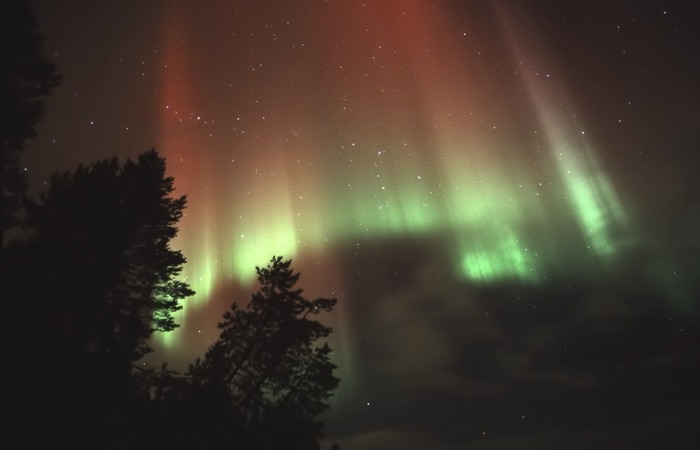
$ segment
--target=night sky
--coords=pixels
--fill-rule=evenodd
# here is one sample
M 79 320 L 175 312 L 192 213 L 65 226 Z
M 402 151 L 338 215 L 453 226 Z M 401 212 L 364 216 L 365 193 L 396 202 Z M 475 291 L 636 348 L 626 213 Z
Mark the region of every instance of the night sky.
M 185 305 L 178 331 L 157 339 L 150 363 L 165 361 L 182 370 L 217 337 L 216 323 L 233 300 L 246 304 L 255 289 L 254 268 L 277 254 L 292 259 L 307 297 L 336 297 L 340 301 L 330 320 L 340 387 L 325 417 L 329 438 L 344 449 L 673 448 L 694 433 L 700 416 L 700 232 L 700 14 L 693 1 L 460 1 L 456 0 L 140 1 L 34 1 L 46 54 L 63 76 L 63 83 L 47 100 L 47 114 L 22 157 L 37 195 L 52 174 L 115 155 L 132 158 L 154 146 L 165 158 L 179 194 L 187 194 L 189 203 L 175 245 L 186 255 L 185 279 L 198 294 Z

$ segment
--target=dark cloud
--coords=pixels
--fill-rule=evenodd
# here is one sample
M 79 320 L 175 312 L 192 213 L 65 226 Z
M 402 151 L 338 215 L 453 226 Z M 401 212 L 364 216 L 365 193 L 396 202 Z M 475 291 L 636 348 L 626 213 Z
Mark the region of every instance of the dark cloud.
M 653 260 L 633 251 L 611 267 L 600 269 L 595 280 L 583 276 L 531 285 L 512 282 L 484 285 L 468 282 L 454 271 L 438 239 L 374 242 L 371 250 L 350 256 L 346 273 L 354 274 L 351 293 L 358 359 L 362 360 L 364 385 L 352 402 L 343 403 L 332 414 L 332 429 L 341 430 L 358 419 L 376 430 L 347 439 L 358 445 L 373 441 L 378 447 L 388 442 L 429 442 L 427 435 L 437 433 L 447 442 L 479 441 L 482 430 L 500 437 L 474 444 L 474 448 L 508 448 L 518 442 L 541 442 L 545 447 L 575 443 L 615 448 L 616 439 L 631 437 L 633 428 L 648 420 L 663 429 L 665 417 L 677 415 L 682 422 L 696 416 L 700 391 L 692 377 L 700 368 L 700 363 L 694 355 L 700 345 L 697 302 L 684 311 L 673 299 L 674 295 L 647 274 L 655 270 Z M 698 294 L 696 280 L 678 280 L 678 285 L 695 286 L 685 296 Z M 522 441 L 521 432 L 535 434 Z

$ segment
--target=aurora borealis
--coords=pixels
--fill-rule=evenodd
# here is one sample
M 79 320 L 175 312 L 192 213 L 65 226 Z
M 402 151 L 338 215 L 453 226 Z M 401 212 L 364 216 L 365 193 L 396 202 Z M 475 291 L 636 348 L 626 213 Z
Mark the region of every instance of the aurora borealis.
M 503 124 L 505 118 L 478 107 L 500 97 L 488 87 L 493 68 L 469 67 L 452 55 L 463 53 L 470 40 L 462 33 L 464 43 L 449 38 L 460 33 L 437 6 L 417 2 L 410 14 L 402 4 L 354 5 L 326 5 L 309 13 L 317 15 L 292 24 L 290 12 L 231 11 L 231 5 L 222 5 L 215 17 L 244 16 L 240 28 L 219 27 L 223 35 L 199 30 L 212 24 L 191 19 L 184 5 L 173 6 L 163 22 L 159 129 L 166 155 L 175 162 L 173 173 L 192 200 L 189 215 L 196 217 L 196 224 L 183 227 L 182 244 L 191 261 L 188 278 L 204 298 L 219 279 L 232 276 L 245 283 L 262 255 L 279 253 L 293 257 L 303 252 L 322 252 L 324 247 L 375 237 L 451 233 L 456 244 L 455 267 L 472 280 L 514 278 L 536 282 L 554 258 L 563 257 L 536 238 L 548 232 L 552 215 L 572 215 L 589 253 L 601 258 L 613 257 L 616 250 L 612 230 L 624 222 L 624 211 L 582 132 L 584 126 L 571 120 L 574 108 L 556 107 L 562 99 L 557 81 L 539 81 L 531 68 L 519 68 L 533 60 L 517 45 L 502 44 L 513 56 L 505 68 L 495 67 L 496 75 L 510 71 L 509 87 L 524 99 L 501 99 L 512 123 L 524 122 L 534 109 L 537 120 L 529 131 L 534 139 Z M 191 45 L 211 45 L 196 39 L 204 33 L 216 41 L 231 39 L 232 48 L 241 47 L 243 52 L 219 45 L 203 63 Z M 229 94 L 213 93 L 207 71 L 218 63 L 217 71 L 227 76 Z M 551 196 L 564 197 L 567 208 L 548 209 Z M 375 23 L 370 26 L 340 18 L 367 16 Z M 277 33 L 302 36 L 299 44 Z M 270 22 L 257 26 L 253 17 L 263 17 Z M 334 24 L 333 30 L 317 27 L 318 23 Z M 212 96 L 228 98 L 204 105 Z M 297 61 L 285 61 L 295 51 Z M 194 148 L 201 148 L 203 154 L 192 155 Z M 461 102 L 449 98 L 460 92 Z M 232 52 L 244 59 L 226 57 Z
M 153 146 L 165 157 L 178 193 L 189 196 L 176 244 L 186 256 L 185 279 L 198 294 L 185 305 L 179 330 L 159 339 L 157 357 L 179 366 L 199 355 L 216 336 L 216 321 L 233 300 L 245 302 L 254 288 L 254 268 L 278 254 L 293 259 L 307 294 L 338 297 L 333 343 L 342 384 L 329 417 L 329 434 L 352 448 L 503 448 L 523 442 L 541 448 L 594 448 L 615 448 L 610 437 L 648 430 L 683 429 L 698 410 L 685 403 L 699 392 L 649 391 L 667 376 L 682 388 L 698 365 L 698 242 L 697 163 L 700 98 L 697 11 L 683 2 L 536 2 L 429 0 L 170 1 L 72 2 L 34 2 L 48 54 L 64 76 L 63 85 L 48 99 L 48 113 L 23 158 L 36 191 L 51 172 L 109 156 L 131 157 Z M 648 392 L 648 411 L 629 399 Z

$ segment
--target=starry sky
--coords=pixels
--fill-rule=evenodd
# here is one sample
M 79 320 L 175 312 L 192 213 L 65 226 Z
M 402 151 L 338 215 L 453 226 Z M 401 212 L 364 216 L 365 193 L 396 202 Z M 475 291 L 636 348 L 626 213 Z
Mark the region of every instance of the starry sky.
M 47 114 L 22 157 L 36 195 L 52 174 L 115 155 L 132 158 L 154 146 L 165 158 L 179 194 L 187 194 L 189 203 L 174 245 L 189 258 L 183 276 L 197 292 L 178 317 L 181 329 L 157 339 L 151 360 L 183 369 L 217 337 L 216 321 L 234 300 L 244 304 L 255 289 L 254 269 L 276 255 L 292 258 L 307 296 L 338 297 L 332 342 L 341 385 L 324 420 L 331 443 L 337 440 L 343 449 L 640 448 L 672 447 L 695 431 L 700 393 L 694 382 L 700 372 L 700 235 L 697 169 L 700 165 L 700 12 L 690 1 L 460 1 L 456 0 L 136 1 L 33 1 L 48 58 L 57 65 L 64 80 L 47 101 Z

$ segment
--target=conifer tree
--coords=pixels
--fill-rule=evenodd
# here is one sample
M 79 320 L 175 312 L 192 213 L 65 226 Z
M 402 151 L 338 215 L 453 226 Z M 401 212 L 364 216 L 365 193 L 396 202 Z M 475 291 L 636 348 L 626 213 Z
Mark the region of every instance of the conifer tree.
M 137 162 L 129 160 L 122 165 L 116 158 L 100 161 L 88 167 L 80 165 L 75 171 L 55 175 L 38 203 L 29 206 L 28 227 L 34 234 L 26 245 L 31 256 L 29 273 L 35 278 L 26 295 L 36 304 L 36 318 L 44 318 L 43 330 L 53 329 L 54 345 L 62 345 L 57 354 L 67 353 L 88 364 L 103 363 L 128 373 L 132 363 L 150 351 L 147 341 L 154 331 L 169 331 L 177 327 L 172 314 L 182 308 L 180 302 L 193 294 L 187 284 L 177 279 L 186 260 L 180 251 L 170 248 L 170 242 L 177 233 L 176 225 L 186 205 L 186 197 L 172 198 L 173 178 L 165 176 L 165 162 L 154 149 L 140 155 Z
M 253 427 L 271 423 L 285 423 L 311 424 L 317 416 L 327 408 L 327 400 L 338 385 L 339 380 L 333 375 L 334 365 L 331 361 L 331 350 L 325 340 L 333 330 L 314 319 L 318 314 L 331 311 L 338 300 L 322 298 L 308 300 L 302 296 L 302 290 L 295 287 L 300 274 L 292 272 L 291 260 L 283 261 L 281 257 L 273 257 L 269 265 L 263 269 L 256 267 L 261 290 L 254 294 L 246 308 L 240 308 L 234 303 L 218 326 L 221 331 L 220 337 L 209 349 L 203 359 L 190 366 L 189 373 L 195 385 L 201 388 L 213 388 L 226 393 L 244 422 Z

